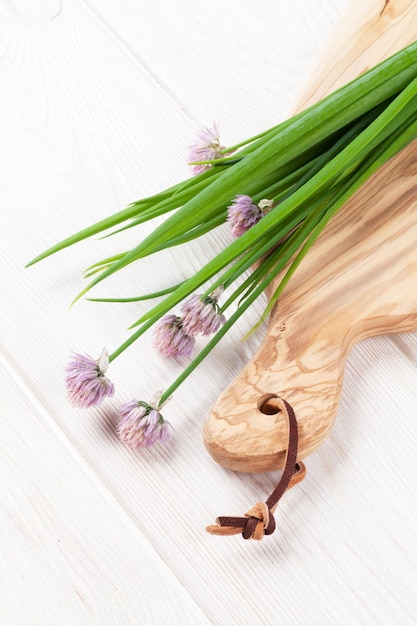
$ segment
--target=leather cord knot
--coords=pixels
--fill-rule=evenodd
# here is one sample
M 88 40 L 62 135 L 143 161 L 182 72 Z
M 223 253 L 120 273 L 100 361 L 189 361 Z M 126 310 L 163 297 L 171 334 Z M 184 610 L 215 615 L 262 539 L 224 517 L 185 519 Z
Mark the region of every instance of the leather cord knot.
M 277 398 L 281 410 L 287 418 L 288 426 L 288 445 L 285 462 L 281 478 L 273 492 L 265 502 L 258 502 L 242 517 L 217 517 L 215 525 L 210 525 L 206 529 L 210 534 L 221 535 L 232 535 L 241 533 L 244 539 L 251 539 L 260 540 L 266 535 L 273 534 L 276 525 L 273 514 L 281 497 L 288 489 L 297 484 L 304 478 L 306 471 L 304 464 L 297 461 L 298 441 L 298 427 L 294 412 L 290 404 L 281 398 Z
M 241 535 L 246 539 L 250 539 L 261 540 L 265 534 L 271 534 L 275 529 L 275 520 L 266 503 L 262 502 L 258 502 L 244 515 L 248 519 Z

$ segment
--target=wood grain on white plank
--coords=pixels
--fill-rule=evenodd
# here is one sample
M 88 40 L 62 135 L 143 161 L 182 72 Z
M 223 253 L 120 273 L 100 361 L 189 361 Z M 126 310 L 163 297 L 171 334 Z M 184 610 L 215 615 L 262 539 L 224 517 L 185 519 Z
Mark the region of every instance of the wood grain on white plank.
M 60 13 L 62 6 L 62 0 L 37 0 L 36 4 L 28 0 L 1 0 L 0 5 L 0 20 L 7 23 L 20 25 L 24 27 L 44 24 L 56 18 Z
M 415 377 L 417 372 L 413 339 L 377 340 L 358 346 L 350 356 L 338 419 L 330 439 L 309 459 L 306 483 L 287 495 L 277 514 L 278 531 L 261 544 L 207 536 L 203 528 L 219 514 L 239 514 L 271 491 L 277 474 L 249 476 L 224 471 L 210 460 L 202 444 L 201 427 L 206 410 L 254 352 L 261 334 L 242 345 L 239 340 L 263 308 L 261 302 L 180 389 L 164 412 L 175 428 L 173 440 L 167 447 L 136 453 L 121 447 L 115 436 L 115 410 L 119 402 L 163 387 L 179 373 L 182 364 L 162 362 L 154 353 L 149 335 L 113 363 L 110 373 L 118 395 L 104 407 L 87 413 L 68 407 L 62 382 L 65 362 L 72 349 L 97 354 L 105 343 L 111 350 L 127 337 L 126 329 L 147 307 L 80 303 L 68 313 L 68 305 L 82 285 L 82 270 L 91 262 L 133 244 L 148 228 L 112 239 L 86 242 L 26 271 L 23 263 L 59 238 L 125 206 L 129 202 L 186 177 L 189 171 L 182 159 L 197 126 L 219 118 L 227 143 L 262 129 L 288 114 L 316 53 L 345 3 L 331 0 L 265 2 L 262 7 L 250 1 L 226 3 L 112 2 L 65 2 L 56 19 L 31 27 L 9 22 L 1 23 L 0 186 L 4 207 L 0 235 L 2 295 L 0 345 L 8 373 L 1 376 L 1 392 L 8 437 L 3 439 L 1 469 L 8 486 L 20 482 L 6 508 L 8 518 L 32 526 L 41 551 L 41 575 L 36 549 L 13 524 L 7 525 L 6 556 L 0 574 L 5 590 L 28 591 L 26 607 L 41 617 L 48 587 L 58 578 L 59 616 L 49 603 L 42 624 L 121 623 L 164 623 L 263 624 L 413 624 L 415 612 L 415 485 L 406 479 L 398 458 L 412 459 L 416 419 Z M 211 244 L 196 243 L 188 252 L 182 249 L 140 262 L 96 290 L 96 295 L 133 295 L 180 279 L 209 259 Z M 140 575 L 138 558 L 151 579 L 159 571 L 166 585 L 157 599 Z M 68 484 L 70 509 L 92 504 L 83 519 L 72 518 L 61 486 Z M 5 591 L 1 598 L 7 619 L 15 613 L 16 596 Z M 76 598 L 75 588 L 89 601 L 89 610 Z M 396 426 L 394 408 L 401 411 L 401 425 Z M 223 230 L 213 247 L 227 240 Z M 97 517 L 103 518 L 102 528 L 97 532 Z M 20 623 L 31 624 L 29 612 Z

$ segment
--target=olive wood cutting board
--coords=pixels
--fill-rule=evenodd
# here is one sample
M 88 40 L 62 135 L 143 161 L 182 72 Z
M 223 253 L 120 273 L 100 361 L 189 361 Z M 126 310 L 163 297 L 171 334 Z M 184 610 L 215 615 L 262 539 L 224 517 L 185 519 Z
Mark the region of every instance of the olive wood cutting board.
M 417 140 L 411 145 L 380 169 L 338 213 L 311 249 L 289 282 L 271 316 L 265 339 L 254 357 L 218 399 L 205 421 L 203 434 L 206 447 L 215 460 L 227 468 L 247 472 L 265 472 L 283 467 L 287 445 L 287 425 L 275 399 L 278 395 L 291 404 L 297 417 L 299 428 L 298 460 L 303 459 L 317 449 L 329 434 L 335 419 L 340 395 L 346 358 L 352 346 L 365 337 L 417 330 Z M 354 78 L 369 68 L 417 39 L 417 2 L 413 0 L 355 0 L 350 5 L 330 38 L 297 110 L 301 110 Z

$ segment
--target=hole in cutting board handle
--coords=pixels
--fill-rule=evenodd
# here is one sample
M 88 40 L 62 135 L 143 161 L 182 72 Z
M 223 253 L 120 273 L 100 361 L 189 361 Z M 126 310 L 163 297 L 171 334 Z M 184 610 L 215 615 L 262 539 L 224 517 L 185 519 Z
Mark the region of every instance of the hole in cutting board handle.
M 258 410 L 262 413 L 266 415 L 274 415 L 278 414 L 281 410 L 278 404 L 278 396 L 275 394 L 266 394 L 260 397 L 257 404 Z

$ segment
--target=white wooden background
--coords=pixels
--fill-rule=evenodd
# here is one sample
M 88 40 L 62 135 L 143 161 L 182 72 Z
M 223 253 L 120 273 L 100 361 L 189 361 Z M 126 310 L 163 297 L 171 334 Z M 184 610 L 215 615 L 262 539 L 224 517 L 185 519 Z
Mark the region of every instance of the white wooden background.
M 219 514 L 240 514 L 271 490 L 279 474 L 253 476 L 229 472 L 216 465 L 204 449 L 200 430 L 207 409 L 257 348 L 262 332 L 243 345 L 238 342 L 262 309 L 261 302 L 180 389 L 164 413 L 176 428 L 168 446 L 135 453 L 123 447 L 115 436 L 115 410 L 120 401 L 148 394 L 167 385 L 180 372 L 180 365 L 164 362 L 152 352 L 150 335 L 128 350 L 110 369 L 118 394 L 103 408 L 86 412 L 67 406 L 62 373 L 71 350 L 98 354 L 104 344 L 111 350 L 126 338 L 126 328 L 146 306 L 80 302 L 69 311 L 69 303 L 82 286 L 82 270 L 90 263 L 134 242 L 138 234 L 132 231 L 118 238 L 85 242 L 25 271 L 24 264 L 46 247 L 75 230 L 188 176 L 186 149 L 198 128 L 218 119 L 226 146 L 288 117 L 328 33 L 346 6 L 345 0 L 153 0 L 0 0 L 0 117 L 1 252 L 0 400 L 0 621 L 1 625 L 138 624 L 294 625 L 417 624 L 417 571 L 415 448 L 417 436 L 417 334 L 367 340 L 350 353 L 339 414 L 333 432 L 321 449 L 307 460 L 308 478 L 285 497 L 277 515 L 278 531 L 260 543 L 208 536 L 203 528 Z M 220 242 L 210 241 L 141 262 L 96 289 L 95 295 L 132 295 L 168 284 L 199 266 Z

